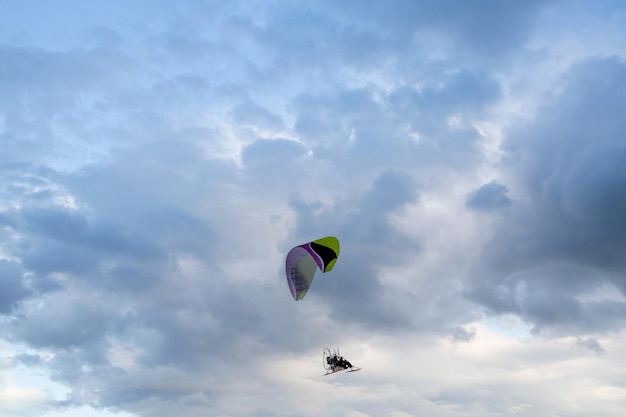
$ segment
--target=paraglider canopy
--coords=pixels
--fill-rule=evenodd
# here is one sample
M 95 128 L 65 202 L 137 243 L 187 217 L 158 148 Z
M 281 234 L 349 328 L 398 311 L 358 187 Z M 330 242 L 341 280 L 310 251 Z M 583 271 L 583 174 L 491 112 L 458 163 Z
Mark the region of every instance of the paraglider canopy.
M 338 258 L 340 246 L 336 237 L 328 236 L 295 247 L 290 250 L 286 259 L 286 275 L 290 290 L 294 300 L 301 300 L 307 292 L 310 286 L 317 268 L 324 272 L 332 270 Z

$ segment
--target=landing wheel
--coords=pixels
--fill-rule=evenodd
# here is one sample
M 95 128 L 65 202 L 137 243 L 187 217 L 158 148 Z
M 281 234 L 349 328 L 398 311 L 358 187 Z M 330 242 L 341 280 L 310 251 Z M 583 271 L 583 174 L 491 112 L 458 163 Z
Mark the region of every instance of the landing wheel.
M 325 370 L 330 371 L 333 369 L 332 365 L 330 364 L 329 363 L 328 359 L 332 357 L 332 353 L 331 352 L 328 348 L 325 348 L 323 354 L 323 365 Z

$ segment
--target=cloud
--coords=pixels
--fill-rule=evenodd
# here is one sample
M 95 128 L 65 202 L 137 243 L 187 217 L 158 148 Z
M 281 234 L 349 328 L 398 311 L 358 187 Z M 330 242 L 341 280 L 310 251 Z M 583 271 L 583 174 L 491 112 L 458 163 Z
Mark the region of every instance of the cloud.
M 471 5 L 454 1 L 425 1 L 417 3 L 410 1 L 398 0 L 390 4 L 378 1 L 372 2 L 366 7 L 359 7 L 353 2 L 344 2 L 340 8 L 342 12 L 351 14 L 369 23 L 387 28 L 391 34 L 400 39 L 407 39 L 413 34 L 427 34 L 432 31 L 459 48 L 469 48 L 475 53 L 496 56 L 520 45 L 529 31 L 529 24 L 544 4 L 538 0 L 524 3 L 483 1 Z
M 507 187 L 493 180 L 489 183 L 482 186 L 468 195 L 466 201 L 466 207 L 480 211 L 488 211 L 510 206 L 512 203 L 511 199 L 506 195 L 507 191 Z
M 583 339 L 578 337 L 577 341 L 577 345 L 578 345 L 585 348 L 590 350 L 599 355 L 605 354 L 606 352 L 605 350 L 598 341 L 592 338 L 587 338 Z
M 462 327 L 455 327 L 452 337 L 452 340 L 456 342 L 471 342 L 475 337 L 477 331 L 475 327 L 471 327 L 467 329 Z
M 69 389 L 40 401 L 52 411 L 71 413 L 87 406 L 148 416 L 428 415 L 438 417 L 504 414 L 527 416 L 561 413 L 615 417 L 624 407 L 621 347 L 625 315 L 624 248 L 624 61 L 617 57 L 586 57 L 555 79 L 551 77 L 584 53 L 551 41 L 565 35 L 554 16 L 553 2 L 435 1 L 254 3 L 192 1 L 176 6 L 139 1 L 131 7 L 114 1 L 83 17 L 70 2 L 23 11 L 11 7 L 0 19 L 0 140 L 4 143 L 0 169 L 0 356 L 14 358 L 1 365 L 21 373 L 25 365 Z M 305 300 L 293 302 L 284 279 L 284 256 L 292 246 L 327 235 L 337 235 L 343 247 L 333 273 L 317 274 Z M 558 15 L 561 22 L 584 21 L 588 31 L 620 15 L 620 6 L 582 6 L 575 2 Z M 324 346 L 336 347 L 363 372 L 323 379 L 319 355 Z M 567 36 L 597 48 L 583 33 L 567 29 Z M 619 46 L 620 36 L 606 36 Z M 517 326 L 501 325 L 509 317 Z
M 233 110 L 233 117 L 235 122 L 255 126 L 256 128 L 277 129 L 283 128 L 284 125 L 281 117 L 254 103 L 249 102 L 238 104 Z
M 0 282 L 0 314 L 10 315 L 17 306 L 19 302 L 29 296 L 31 292 L 24 284 L 23 279 L 24 272 L 18 263 L 2 259 L 0 261 L 0 275 L 2 279 Z
M 263 182 L 269 181 L 272 177 L 284 177 L 286 172 L 292 172 L 291 177 L 292 180 L 298 177 L 302 170 L 299 165 L 306 162 L 306 158 L 307 150 L 303 145 L 293 140 L 281 139 L 275 139 L 273 140 L 257 140 L 244 148 L 242 152 L 242 162 L 252 178 Z M 288 182 L 283 178 L 283 182 Z
M 337 278 L 331 279 L 321 276 L 315 282 L 315 287 L 324 304 L 331 306 L 331 314 L 343 316 L 346 321 L 352 321 L 367 326 L 394 326 L 408 323 L 406 315 L 396 308 L 392 302 L 393 294 L 388 294 L 377 278 L 375 269 L 379 266 L 403 262 L 419 245 L 408 236 L 399 234 L 389 220 L 391 214 L 400 210 L 408 204 L 417 202 L 418 192 L 411 177 L 402 172 L 392 171 L 385 171 L 376 178 L 368 189 L 351 193 L 343 197 L 337 205 L 331 207 L 309 204 L 296 200 L 291 205 L 296 210 L 298 225 L 296 232 L 297 236 L 311 236 L 314 230 L 335 231 L 342 245 L 341 258 L 333 271 Z M 315 298 L 314 292 L 310 291 L 307 297 Z
M 518 312 L 540 327 L 547 326 L 569 331 L 599 329 L 605 330 L 623 326 L 625 302 L 602 297 L 598 301 L 585 299 L 584 294 L 612 285 L 623 291 L 624 222 L 618 212 L 623 212 L 624 198 L 621 185 L 625 179 L 620 156 L 623 152 L 621 133 L 624 123 L 616 110 L 624 100 L 620 87 L 626 79 L 626 65 L 617 58 L 587 60 L 574 66 L 566 76 L 567 83 L 561 93 L 539 109 L 536 119 L 527 125 L 511 131 L 505 145 L 515 158 L 509 167 L 521 181 L 517 184 L 527 199 L 511 209 L 507 218 L 500 221 L 493 238 L 486 248 L 485 259 L 493 282 L 472 293 L 482 303 L 495 311 Z

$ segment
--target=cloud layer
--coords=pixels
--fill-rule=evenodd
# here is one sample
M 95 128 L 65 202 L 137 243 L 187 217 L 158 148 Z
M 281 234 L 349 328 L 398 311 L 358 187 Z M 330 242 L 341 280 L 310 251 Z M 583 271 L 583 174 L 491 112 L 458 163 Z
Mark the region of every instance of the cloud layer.
M 496 1 L 314 2 L 188 2 L 175 6 L 167 2 L 109 2 L 86 14 L 70 0 L 34 8 L 12 5 L 0 20 L 0 347 L 0 368 L 11 377 L 0 378 L 0 411 L 10 416 L 124 413 L 129 416 L 385 416 L 590 415 L 616 417 L 626 405 L 623 364 L 626 309 L 626 149 L 625 130 L 626 78 L 624 9 L 618 2 Z M 291 247 L 330 234 L 341 240 L 341 255 L 332 273 L 317 275 L 305 300 L 293 302 L 283 275 L 284 256 Z M 336 346 L 362 372 L 322 378 L 321 351 Z M 45 375 L 44 388 L 29 382 L 33 375 Z

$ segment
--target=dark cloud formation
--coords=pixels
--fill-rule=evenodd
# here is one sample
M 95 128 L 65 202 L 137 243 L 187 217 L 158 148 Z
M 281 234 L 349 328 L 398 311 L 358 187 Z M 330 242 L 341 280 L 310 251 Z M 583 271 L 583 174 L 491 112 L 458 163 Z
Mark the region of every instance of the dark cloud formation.
M 585 348 L 590 350 L 598 355 L 601 355 L 606 353 L 605 349 L 604 349 L 598 341 L 592 338 L 584 338 L 584 339 L 579 337 L 577 340 L 577 345 Z
M 521 181 L 517 186 L 526 192 L 527 199 L 512 209 L 496 230 L 496 235 L 486 249 L 485 258 L 493 272 L 494 282 L 472 293 L 477 300 L 496 312 L 516 312 L 539 327 L 553 327 L 567 332 L 615 329 L 622 327 L 626 318 L 626 306 L 623 302 L 602 297 L 595 300 L 585 300 L 585 295 L 613 285 L 624 293 L 625 249 L 626 223 L 623 215 L 626 211 L 626 172 L 624 168 L 624 120 L 619 109 L 626 105 L 626 97 L 623 93 L 626 80 L 626 66 L 620 58 L 588 60 L 575 66 L 568 75 L 564 91 L 539 108 L 536 119 L 532 123 L 511 131 L 505 145 L 515 160 L 510 167 Z
M 453 342 L 471 342 L 475 337 L 477 332 L 476 328 L 472 327 L 468 328 L 460 327 L 456 327 L 453 332 L 452 337 Z
M 468 195 L 466 201 L 466 207 L 476 210 L 483 211 L 489 211 L 510 206 L 512 203 L 511 199 L 507 196 L 507 187 L 494 181 L 483 185 Z

